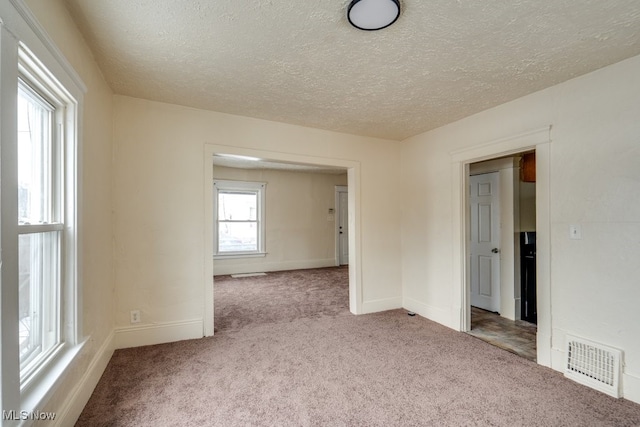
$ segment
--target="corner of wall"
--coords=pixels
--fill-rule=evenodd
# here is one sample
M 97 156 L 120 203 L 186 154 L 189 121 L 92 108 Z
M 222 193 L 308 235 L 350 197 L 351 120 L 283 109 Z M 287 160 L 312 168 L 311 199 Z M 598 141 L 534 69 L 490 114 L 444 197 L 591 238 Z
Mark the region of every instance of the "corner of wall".
M 419 315 L 433 321 L 453 329 L 458 330 L 452 323 L 452 311 L 429 305 L 412 298 L 404 296 L 402 300 L 402 307 Z

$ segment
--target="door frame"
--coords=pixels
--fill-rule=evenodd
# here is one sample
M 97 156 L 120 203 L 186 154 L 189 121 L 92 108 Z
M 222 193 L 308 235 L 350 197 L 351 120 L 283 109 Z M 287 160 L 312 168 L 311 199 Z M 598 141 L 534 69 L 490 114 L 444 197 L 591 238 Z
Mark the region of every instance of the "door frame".
M 348 186 L 340 185 L 336 185 L 335 188 L 335 237 L 335 262 L 336 266 L 341 266 L 340 257 L 340 233 L 339 226 L 341 217 L 340 208 L 339 193 L 344 192 L 348 194 Z
M 551 312 L 550 255 L 550 159 L 551 125 L 543 128 L 488 142 L 476 144 L 464 149 L 451 152 L 453 191 L 452 203 L 453 207 L 453 284 L 453 308 L 454 312 L 452 322 L 455 329 L 465 332 L 470 330 L 470 293 L 469 289 L 470 275 L 468 263 L 469 249 L 467 238 L 469 231 L 469 199 L 468 192 L 470 164 L 532 150 L 536 150 L 536 188 L 537 274 L 538 323 L 537 342 L 537 362 L 542 365 L 551 367 L 552 355 L 551 329 L 552 325 Z
M 361 222 L 360 218 L 361 200 L 361 181 L 360 162 L 355 161 L 285 153 L 279 152 L 205 143 L 203 156 L 204 180 L 203 186 L 204 194 L 204 209 L 203 274 L 202 278 L 203 288 L 203 336 L 214 336 L 214 268 L 213 264 L 214 244 L 213 203 L 213 155 L 220 155 L 243 156 L 279 162 L 343 168 L 347 170 L 349 222 L 349 307 L 351 313 L 360 315 L 363 311 L 363 296 L 361 250 Z

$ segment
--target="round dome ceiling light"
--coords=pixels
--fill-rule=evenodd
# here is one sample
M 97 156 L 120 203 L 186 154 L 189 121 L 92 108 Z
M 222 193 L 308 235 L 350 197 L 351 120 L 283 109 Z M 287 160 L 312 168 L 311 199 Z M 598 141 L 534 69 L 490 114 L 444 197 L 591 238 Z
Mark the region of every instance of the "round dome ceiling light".
M 347 16 L 350 23 L 358 29 L 370 31 L 379 30 L 387 27 L 393 24 L 398 18 L 400 14 L 400 4 L 398 0 L 352 0 L 348 8 Z

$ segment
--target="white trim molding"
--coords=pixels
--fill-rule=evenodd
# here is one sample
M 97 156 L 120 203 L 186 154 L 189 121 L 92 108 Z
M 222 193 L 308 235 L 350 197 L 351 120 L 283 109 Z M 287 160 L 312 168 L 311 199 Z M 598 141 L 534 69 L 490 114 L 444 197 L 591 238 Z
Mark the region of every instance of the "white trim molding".
M 73 82 L 83 93 L 87 93 L 87 88 L 79 75 L 41 25 L 23 0 L 9 0 L 24 21 L 42 44 L 52 55 L 64 70 L 65 73 L 70 77 Z
M 203 338 L 203 319 L 194 319 L 184 321 L 159 323 L 116 328 L 114 332 L 115 337 L 114 342 L 115 349 L 119 349 L 166 343 L 192 339 Z
M 256 264 L 247 263 L 237 264 L 219 265 L 215 267 L 215 275 L 221 275 L 240 274 L 249 273 L 268 272 L 293 270 L 309 269 L 331 267 L 335 267 L 335 259 L 331 258 L 319 259 L 304 260 L 288 261 L 272 262 Z
M 392 297 L 390 298 L 386 298 L 378 299 L 374 300 L 364 301 L 362 305 L 362 313 L 365 314 L 378 312 L 390 310 L 398 309 L 402 308 L 402 297 Z
M 451 311 L 429 305 L 412 298 L 404 297 L 403 300 L 403 306 L 406 310 L 414 312 L 421 316 L 448 327 L 451 325 Z
M 551 125 L 519 134 L 471 146 L 467 148 L 451 152 L 452 168 L 452 194 L 453 230 L 453 289 L 452 328 L 467 332 L 470 328 L 470 315 L 469 274 L 467 262 L 469 250 L 466 239 L 468 232 L 468 196 L 467 192 L 470 164 L 482 161 L 511 155 L 530 150 L 536 150 L 536 192 L 537 264 L 538 322 L 537 345 L 537 360 L 540 365 L 551 366 L 552 353 L 551 340 L 551 295 L 550 272 L 551 255 L 550 234 L 550 159 Z
M 203 285 L 204 318 L 203 320 L 204 336 L 212 336 L 214 332 L 214 267 L 213 263 L 214 247 L 213 200 L 213 155 L 227 155 L 244 156 L 272 161 L 334 167 L 347 168 L 348 190 L 349 232 L 349 303 L 350 311 L 354 314 L 360 314 L 364 312 L 363 304 L 361 246 L 361 219 L 360 215 L 361 195 L 360 163 L 356 161 L 294 154 L 205 143 L 203 159 L 204 177 L 204 248 L 204 265 L 202 281 Z
M 114 332 L 112 330 L 97 352 L 80 380 L 65 400 L 54 423 L 55 426 L 67 426 L 75 424 L 92 394 L 107 366 L 114 352 Z
M 82 167 L 82 119 L 83 101 L 87 88 L 79 76 L 39 23 L 23 0 L 0 1 L 0 140 L 2 144 L 0 164 L 2 187 L 1 197 L 2 213 L 0 220 L 2 257 L 0 302 L 2 306 L 2 356 L 0 364 L 0 396 L 3 410 L 31 410 L 38 406 L 43 406 L 55 392 L 67 369 L 71 369 L 76 360 L 82 352 L 86 342 L 82 336 L 82 235 L 82 189 L 81 185 Z M 67 149 L 66 162 L 76 163 L 65 178 L 74 191 L 66 198 L 66 211 L 73 214 L 64 220 L 68 223 L 66 240 L 74 243 L 73 251 L 67 252 L 66 276 L 71 282 L 62 297 L 65 302 L 65 317 L 61 331 L 65 343 L 50 364 L 41 370 L 43 376 L 32 383 L 31 390 L 20 390 L 18 343 L 16 337 L 18 326 L 18 294 L 17 201 L 13 189 L 17 189 L 17 130 L 16 126 L 18 78 L 18 71 L 34 67 L 43 72 L 37 76 L 39 84 L 55 82 L 56 93 L 60 89 L 67 113 L 65 117 L 67 126 L 64 143 Z
M 450 154 L 453 162 L 458 162 L 473 163 L 496 158 L 520 153 L 530 149 L 534 149 L 537 145 L 551 142 L 551 126 L 544 127 L 528 131 L 518 134 L 482 143 L 463 149 L 452 151 Z
M 213 197 L 213 220 L 216 226 L 214 228 L 214 259 L 228 259 L 248 257 L 264 257 L 266 254 L 265 249 L 266 221 L 265 223 L 266 211 L 266 199 L 265 195 L 267 184 L 266 182 L 257 182 L 229 180 L 221 180 L 215 179 L 213 185 L 215 194 Z M 257 226 L 257 244 L 255 250 L 224 252 L 220 252 L 219 232 L 220 228 L 220 222 L 231 222 L 233 221 L 220 220 L 218 212 L 218 207 L 219 197 L 221 193 L 237 192 L 236 191 L 249 195 L 255 196 L 257 212 L 255 220 L 245 220 L 255 222 Z
M 624 398 L 633 402 L 640 403 L 640 375 L 638 374 L 627 372 L 622 372 L 622 393 Z

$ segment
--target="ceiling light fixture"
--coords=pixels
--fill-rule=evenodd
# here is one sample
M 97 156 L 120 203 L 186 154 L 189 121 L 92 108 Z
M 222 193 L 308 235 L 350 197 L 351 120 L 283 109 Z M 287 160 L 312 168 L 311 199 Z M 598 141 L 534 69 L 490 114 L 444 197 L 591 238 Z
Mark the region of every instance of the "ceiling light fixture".
M 393 24 L 398 18 L 400 14 L 400 4 L 398 0 L 352 0 L 349 5 L 347 15 L 349 22 L 358 29 L 370 31 L 379 30 L 387 27 Z

